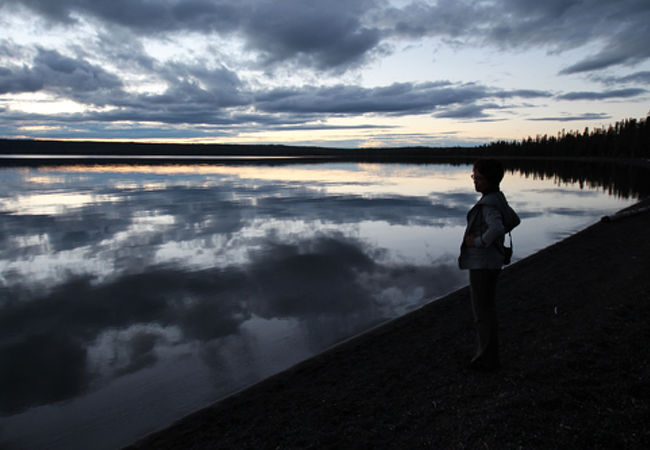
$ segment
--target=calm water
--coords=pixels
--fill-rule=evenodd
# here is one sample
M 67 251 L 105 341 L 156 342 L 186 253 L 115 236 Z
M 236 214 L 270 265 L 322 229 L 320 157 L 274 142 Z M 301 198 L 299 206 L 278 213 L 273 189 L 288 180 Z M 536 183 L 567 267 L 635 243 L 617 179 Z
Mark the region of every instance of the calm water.
M 0 169 L 0 447 L 82 449 L 113 448 L 127 443 L 225 395 L 283 369 L 377 323 L 398 316 L 467 283 L 466 274 L 455 267 L 467 209 L 479 198 L 472 188 L 469 166 L 330 163 L 281 165 L 159 165 L 83 166 Z M 507 173 L 502 188 L 524 221 L 513 233 L 516 259 L 526 256 L 634 202 L 599 190 Z

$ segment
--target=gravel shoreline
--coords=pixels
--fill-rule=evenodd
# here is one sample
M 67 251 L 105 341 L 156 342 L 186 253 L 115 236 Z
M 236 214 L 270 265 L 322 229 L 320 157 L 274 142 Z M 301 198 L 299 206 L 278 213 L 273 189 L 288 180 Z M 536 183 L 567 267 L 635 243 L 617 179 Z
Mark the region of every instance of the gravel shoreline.
M 476 373 L 465 368 L 474 348 L 474 335 L 467 287 L 348 341 L 204 409 L 194 413 L 128 447 L 164 449 L 425 448 L 650 448 L 650 265 L 650 213 L 647 200 L 634 206 L 640 212 L 600 222 L 504 269 L 498 285 L 498 302 L 503 370 L 495 374 Z

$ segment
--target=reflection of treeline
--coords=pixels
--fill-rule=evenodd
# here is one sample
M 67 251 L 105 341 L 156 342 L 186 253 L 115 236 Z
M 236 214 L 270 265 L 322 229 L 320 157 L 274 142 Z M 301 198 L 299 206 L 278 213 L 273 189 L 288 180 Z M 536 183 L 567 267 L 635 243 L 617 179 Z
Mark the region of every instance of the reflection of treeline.
M 529 137 L 520 141 L 507 142 L 503 141 L 495 142 L 481 148 L 495 154 L 510 155 L 514 153 L 524 156 L 571 156 L 582 157 L 586 156 L 624 158 L 650 158 L 650 116 L 644 120 L 629 119 L 604 127 L 592 129 L 586 128 L 582 132 L 576 131 L 567 132 L 563 129 L 557 136 L 539 135 L 534 138 Z
M 581 187 L 600 188 L 612 195 L 625 198 L 631 197 L 642 198 L 650 196 L 650 170 L 646 167 L 627 164 L 620 164 L 603 161 L 590 162 L 580 161 L 544 159 L 507 159 L 505 165 L 507 170 L 521 172 L 524 176 L 536 179 L 552 179 L 557 185 L 576 183 Z

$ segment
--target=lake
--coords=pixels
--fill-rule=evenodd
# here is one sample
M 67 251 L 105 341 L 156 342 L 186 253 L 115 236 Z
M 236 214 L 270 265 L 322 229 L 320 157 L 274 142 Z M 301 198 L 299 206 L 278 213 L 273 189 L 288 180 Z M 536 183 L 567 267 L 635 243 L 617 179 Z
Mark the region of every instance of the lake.
M 0 448 L 110 449 L 124 445 L 222 397 L 284 369 L 372 326 L 399 316 L 466 284 L 468 274 L 457 269 L 456 262 L 467 211 L 479 197 L 473 190 L 470 165 L 457 164 L 271 163 L 206 163 L 134 164 L 98 164 L 0 167 L 0 386 Z M 512 169 L 507 174 L 501 186 L 523 223 L 513 231 L 515 262 L 636 201 L 636 194 L 600 183 L 550 176 L 545 172 Z

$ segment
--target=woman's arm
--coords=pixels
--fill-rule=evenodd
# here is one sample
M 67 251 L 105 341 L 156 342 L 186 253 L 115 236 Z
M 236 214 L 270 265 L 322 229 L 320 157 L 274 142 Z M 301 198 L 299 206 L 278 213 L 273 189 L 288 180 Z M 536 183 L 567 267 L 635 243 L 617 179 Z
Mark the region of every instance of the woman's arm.
M 481 235 L 474 238 L 474 246 L 483 248 L 488 247 L 498 238 L 505 234 L 505 230 L 502 217 L 500 212 L 496 207 L 489 205 L 482 205 L 481 209 L 481 213 L 483 217 L 483 220 L 487 227 L 486 231 Z

